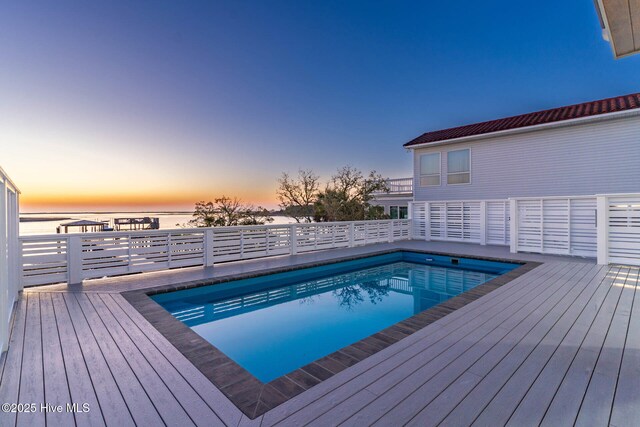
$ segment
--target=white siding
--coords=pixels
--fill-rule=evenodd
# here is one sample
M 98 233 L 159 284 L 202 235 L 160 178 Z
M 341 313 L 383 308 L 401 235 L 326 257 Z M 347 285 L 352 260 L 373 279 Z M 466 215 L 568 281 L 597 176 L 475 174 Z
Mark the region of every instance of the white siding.
M 638 192 L 640 186 L 640 116 L 538 131 L 428 148 L 416 149 L 414 153 L 414 196 L 416 201 L 439 200 L 500 199 L 522 197 L 567 196 Z M 446 185 L 447 163 L 446 151 L 471 148 L 471 185 Z M 419 158 L 422 153 L 442 152 L 442 184 L 437 187 L 419 187 Z

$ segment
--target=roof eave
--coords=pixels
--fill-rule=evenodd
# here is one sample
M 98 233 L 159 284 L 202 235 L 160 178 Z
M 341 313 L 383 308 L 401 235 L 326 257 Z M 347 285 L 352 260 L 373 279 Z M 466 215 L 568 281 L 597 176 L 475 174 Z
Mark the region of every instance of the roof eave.
M 588 123 L 610 120 L 627 117 L 640 116 L 640 108 L 637 109 L 620 111 L 559 121 L 529 126 L 492 132 L 449 139 L 438 141 L 415 144 L 407 143 L 402 146 L 407 149 L 412 149 L 436 146 L 470 141 L 491 138 L 501 136 L 509 135 L 532 132 L 542 129 L 547 129 L 572 126 Z

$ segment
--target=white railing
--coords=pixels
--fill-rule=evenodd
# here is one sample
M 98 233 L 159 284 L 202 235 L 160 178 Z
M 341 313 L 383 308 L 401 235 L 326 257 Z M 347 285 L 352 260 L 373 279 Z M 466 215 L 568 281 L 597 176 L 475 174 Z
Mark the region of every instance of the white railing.
M 610 194 L 606 195 L 533 197 L 498 200 L 432 201 L 410 203 L 413 239 L 431 241 L 443 241 L 507 245 L 512 253 L 522 252 L 589 257 L 597 258 L 599 264 L 616 263 L 630 265 L 640 265 L 640 194 Z
M 598 264 L 614 263 L 640 266 L 640 194 L 613 194 L 609 195 L 597 195 L 598 218 L 597 222 L 603 226 L 598 228 Z
M 509 245 L 510 241 L 509 206 L 509 200 L 467 200 L 463 201 L 444 201 L 410 202 L 411 217 L 413 221 L 413 238 L 418 239 L 441 241 L 462 242 L 483 244 Z
M 253 226 L 92 233 L 27 236 L 20 237 L 22 260 L 21 283 L 26 286 L 65 282 L 78 283 L 85 279 L 161 270 L 179 267 L 202 266 L 210 267 L 215 263 L 281 255 L 291 255 L 318 250 L 351 247 L 375 243 L 408 240 L 411 236 L 411 221 L 406 220 L 391 220 Z
M 390 179 L 385 180 L 389 192 L 376 192 L 373 194 L 378 195 L 391 194 L 389 195 L 398 194 L 411 194 L 413 191 L 413 178 L 412 177 L 408 178 L 404 178 Z
M 14 304 L 20 289 L 19 284 L 19 249 L 18 238 L 19 216 L 19 197 L 20 191 L 3 170 L 0 167 L 0 347 L 3 352 L 8 348 L 9 326 Z

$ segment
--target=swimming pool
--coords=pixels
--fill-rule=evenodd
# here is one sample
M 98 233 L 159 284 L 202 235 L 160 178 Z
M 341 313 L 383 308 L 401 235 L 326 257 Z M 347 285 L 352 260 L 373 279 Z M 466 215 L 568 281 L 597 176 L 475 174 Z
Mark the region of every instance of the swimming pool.
M 155 295 L 151 297 L 171 314 L 262 382 L 266 383 L 399 322 L 516 268 L 519 264 L 402 251 L 348 261 Z

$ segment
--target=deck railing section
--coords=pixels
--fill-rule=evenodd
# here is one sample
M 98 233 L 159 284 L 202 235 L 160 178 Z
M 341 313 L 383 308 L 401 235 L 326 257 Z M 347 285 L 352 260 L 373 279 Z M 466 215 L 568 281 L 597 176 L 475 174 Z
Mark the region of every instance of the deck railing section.
M 7 349 L 9 336 L 9 326 L 14 304 L 20 289 L 19 280 L 19 246 L 18 239 L 19 217 L 19 197 L 20 191 L 4 171 L 0 167 L 0 347 L 3 352 Z
M 405 178 L 386 179 L 385 181 L 388 189 L 388 193 L 384 192 L 380 192 L 374 193 L 375 195 L 394 194 L 411 194 L 413 191 L 413 177 Z
M 85 279 L 161 270 L 180 267 L 203 266 L 212 266 L 216 263 L 282 255 L 291 255 L 318 250 L 351 247 L 375 243 L 408 240 L 411 236 L 410 220 L 391 220 L 228 227 L 122 232 L 109 232 L 55 235 L 24 236 L 20 238 L 22 258 L 21 283 L 26 286 L 65 282 L 78 283 Z

